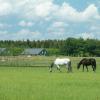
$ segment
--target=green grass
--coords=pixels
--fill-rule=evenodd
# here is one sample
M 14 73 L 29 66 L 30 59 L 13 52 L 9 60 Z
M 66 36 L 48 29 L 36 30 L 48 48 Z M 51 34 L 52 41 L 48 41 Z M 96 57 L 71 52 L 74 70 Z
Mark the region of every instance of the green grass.
M 80 58 L 71 58 L 72 62 L 73 69 L 73 73 L 67 73 L 65 67 L 61 68 L 62 72 L 61 73 L 54 68 L 53 72 L 51 73 L 49 72 L 48 67 L 4 67 L 0 67 L 0 100 L 100 100 L 100 67 L 99 69 L 100 63 L 100 58 L 96 58 L 97 62 L 97 70 L 94 74 L 90 66 L 89 72 L 82 72 L 82 69 L 78 70 L 76 69 L 76 65 Z M 54 58 L 47 58 L 51 60 Z

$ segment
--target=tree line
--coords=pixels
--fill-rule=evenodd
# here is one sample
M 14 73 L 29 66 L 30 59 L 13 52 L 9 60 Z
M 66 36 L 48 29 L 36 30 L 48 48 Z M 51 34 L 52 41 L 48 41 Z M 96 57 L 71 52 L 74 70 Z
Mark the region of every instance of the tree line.
M 26 48 L 46 48 L 48 52 L 48 55 L 60 55 L 75 56 L 100 56 L 100 40 L 94 39 L 89 39 L 85 40 L 81 38 L 78 39 L 74 38 L 68 38 L 64 40 L 36 40 L 38 41 L 34 40 L 32 41 L 28 40 L 24 41 L 23 39 L 23 41 L 19 40 L 20 41 L 5 40 L 1 40 L 0 43 L 0 48 L 7 48 L 7 49 L 11 51 L 7 54 L 10 55 L 18 55 Z

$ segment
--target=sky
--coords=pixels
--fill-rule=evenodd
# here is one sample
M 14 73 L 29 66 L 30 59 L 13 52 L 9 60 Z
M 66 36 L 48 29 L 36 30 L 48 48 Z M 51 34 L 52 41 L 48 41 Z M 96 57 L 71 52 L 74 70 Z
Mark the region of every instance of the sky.
M 69 37 L 77 38 L 81 38 L 79 37 L 86 39 L 88 38 L 93 39 L 100 39 L 100 0 L 0 0 L 0 40 L 28 40 L 26 39 L 33 40 L 38 40 L 57 39 L 65 39 Z

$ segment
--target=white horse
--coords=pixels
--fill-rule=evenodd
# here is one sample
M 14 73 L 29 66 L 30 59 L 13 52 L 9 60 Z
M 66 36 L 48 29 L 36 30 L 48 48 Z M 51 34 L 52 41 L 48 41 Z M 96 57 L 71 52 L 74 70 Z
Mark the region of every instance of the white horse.
M 62 58 L 57 58 L 57 60 L 56 58 L 52 64 L 51 64 L 50 68 L 50 72 L 52 72 L 52 69 L 55 64 L 57 68 L 60 72 L 60 65 L 66 65 L 66 67 L 68 70 L 68 72 L 72 72 L 71 61 L 69 58 L 65 58 L 61 59 Z

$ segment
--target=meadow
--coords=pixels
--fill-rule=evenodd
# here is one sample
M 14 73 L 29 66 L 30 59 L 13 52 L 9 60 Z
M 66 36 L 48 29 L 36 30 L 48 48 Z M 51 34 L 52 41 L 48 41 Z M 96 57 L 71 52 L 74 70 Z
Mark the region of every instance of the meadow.
M 96 72 L 93 72 L 91 67 L 89 68 L 89 72 L 82 72 L 82 66 L 81 69 L 77 70 L 77 64 L 82 57 L 70 57 L 70 58 L 72 62 L 73 72 L 71 73 L 67 73 L 67 71 L 65 67 L 63 66 L 61 69 L 62 72 L 57 71 L 55 67 L 52 73 L 49 72 L 48 66 L 50 66 L 51 62 L 56 58 L 55 56 L 49 57 L 35 56 L 37 57 L 29 57 L 31 58 L 25 57 L 1 57 L 0 60 L 0 100 L 100 100 L 100 67 L 99 69 L 100 63 L 100 57 L 96 58 L 97 64 L 97 68 Z

